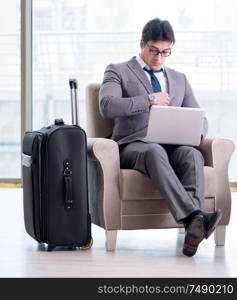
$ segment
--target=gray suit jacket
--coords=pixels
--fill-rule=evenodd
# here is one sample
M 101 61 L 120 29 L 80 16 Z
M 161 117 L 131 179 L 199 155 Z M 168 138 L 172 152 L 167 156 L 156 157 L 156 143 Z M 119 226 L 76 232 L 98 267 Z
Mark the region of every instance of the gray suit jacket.
M 137 61 L 135 57 L 127 62 L 116 64 L 112 64 L 107 67 L 104 74 L 104 79 L 99 92 L 99 101 L 100 113 L 107 118 L 113 118 L 115 123 L 111 139 L 117 141 L 119 145 L 120 145 L 144 138 L 146 135 L 148 123 L 149 111 L 149 107 L 148 94 L 153 93 L 151 84 L 143 70 Z M 170 106 L 189 107 L 200 107 L 194 96 L 190 85 L 187 80 L 185 75 L 165 66 L 164 71 L 167 77 L 168 83 L 168 91 L 170 99 Z M 203 131 L 203 137 L 206 136 L 208 127 L 206 118 L 205 120 Z

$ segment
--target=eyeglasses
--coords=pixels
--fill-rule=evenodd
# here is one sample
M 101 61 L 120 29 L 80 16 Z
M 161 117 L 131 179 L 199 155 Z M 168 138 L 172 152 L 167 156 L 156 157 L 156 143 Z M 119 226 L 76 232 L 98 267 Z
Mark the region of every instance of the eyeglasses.
M 158 49 L 147 44 L 146 43 L 147 47 L 148 45 L 149 51 L 152 55 L 157 55 L 161 54 L 162 57 L 167 57 L 171 55 L 171 48 L 165 49 L 161 51 L 158 50 L 160 49 Z

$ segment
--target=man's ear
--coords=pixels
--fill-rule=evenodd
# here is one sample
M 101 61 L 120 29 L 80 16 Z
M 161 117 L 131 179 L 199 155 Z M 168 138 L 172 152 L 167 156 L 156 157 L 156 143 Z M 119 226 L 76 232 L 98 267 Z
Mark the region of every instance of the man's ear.
M 140 42 L 140 46 L 142 50 L 145 46 L 145 43 L 142 39 Z

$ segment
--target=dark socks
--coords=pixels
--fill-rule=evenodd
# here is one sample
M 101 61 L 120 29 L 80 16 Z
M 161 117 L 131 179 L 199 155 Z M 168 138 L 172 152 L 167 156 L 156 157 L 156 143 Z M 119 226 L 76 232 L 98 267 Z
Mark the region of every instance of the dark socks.
M 190 223 L 194 216 L 195 216 L 200 213 L 204 214 L 203 213 L 201 210 L 197 210 L 191 213 L 191 214 L 184 218 L 179 221 L 179 222 L 184 224 L 185 227 L 187 227 L 189 223 Z M 205 216 L 204 217 L 205 219 Z

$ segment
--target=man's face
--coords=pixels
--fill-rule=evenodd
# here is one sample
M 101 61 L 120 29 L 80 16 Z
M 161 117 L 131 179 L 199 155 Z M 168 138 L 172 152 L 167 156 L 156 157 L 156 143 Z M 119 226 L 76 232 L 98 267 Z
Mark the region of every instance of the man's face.
M 170 52 L 170 48 L 172 43 L 169 41 L 159 41 L 153 42 L 155 41 L 148 41 L 146 44 L 142 39 L 140 43 L 141 51 L 141 57 L 146 64 L 152 69 L 156 70 L 160 69 L 165 62 L 166 58 L 164 55 L 168 56 Z M 160 54 L 157 55 L 157 50 L 163 53 L 162 55 Z

